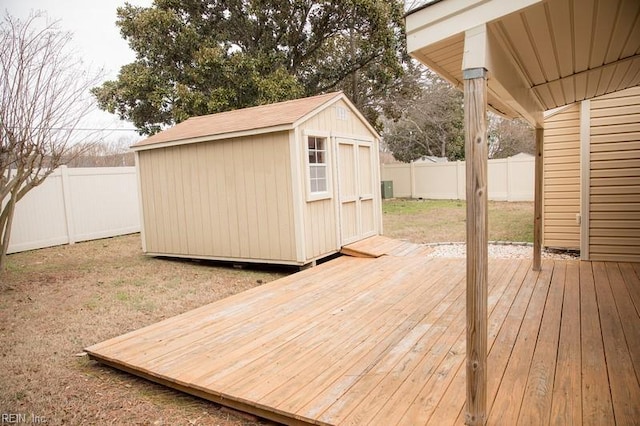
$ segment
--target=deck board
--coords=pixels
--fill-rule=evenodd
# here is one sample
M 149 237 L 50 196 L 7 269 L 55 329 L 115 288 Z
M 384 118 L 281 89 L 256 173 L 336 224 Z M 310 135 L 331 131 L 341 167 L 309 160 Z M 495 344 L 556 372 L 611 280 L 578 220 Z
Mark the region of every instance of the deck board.
M 622 275 L 622 271 L 618 265 L 611 263 L 607 263 L 606 268 L 615 302 L 619 316 L 623 334 L 628 348 L 628 352 L 631 358 L 631 364 L 635 370 L 636 379 L 640 378 L 640 329 L 634 326 L 640 319 L 640 318 L 629 293 L 628 288 Z M 635 321 L 631 321 L 627 319 L 635 319 Z
M 517 424 L 520 409 L 522 406 L 523 398 L 535 348 L 536 339 L 542 318 L 546 298 L 550 284 L 553 266 L 551 262 L 546 262 L 537 278 L 537 281 L 531 299 L 522 319 L 522 323 L 518 325 L 520 329 L 513 348 L 493 406 L 488 418 L 489 424 Z
M 465 259 L 425 259 L 424 248 L 382 241 L 385 254 L 375 258 L 343 257 L 87 348 L 92 358 L 165 385 L 238 409 L 287 424 L 460 424 L 464 423 L 465 375 Z M 639 271 L 638 264 L 544 260 L 541 272 L 532 271 L 530 260 L 491 260 L 489 265 L 488 344 L 489 351 L 488 398 L 489 424 L 571 424 L 624 424 L 638 418 L 640 395 L 637 366 L 640 358 Z
M 596 293 L 598 300 L 603 339 L 608 372 L 610 381 L 611 397 L 614 410 L 615 421 L 619 424 L 635 424 L 640 418 L 640 405 L 636 402 L 640 400 L 640 389 L 624 334 L 618 308 L 615 303 L 607 268 L 605 262 L 593 262 L 594 277 L 596 284 Z M 638 321 L 628 317 L 624 319 L 637 327 Z
M 519 423 L 524 423 L 529 419 L 536 419 L 542 424 L 548 424 L 551 410 L 553 389 L 556 368 L 557 354 L 560 331 L 562 305 L 564 292 L 566 264 L 558 262 L 555 266 L 537 339 L 525 390 L 523 404 L 519 414 Z
M 582 424 L 581 358 L 580 353 L 580 302 L 579 279 L 579 263 L 572 262 L 567 264 L 565 287 L 562 309 L 562 317 L 558 347 L 558 351 L 552 401 L 550 423 L 559 425 Z
M 613 422 L 613 409 L 611 401 L 610 392 L 603 392 L 602 389 L 610 389 L 610 385 L 606 365 L 602 335 L 598 311 L 598 302 L 596 297 L 594 276 L 591 263 L 583 262 L 580 265 L 581 330 L 582 389 L 582 420 L 584 425 L 601 425 Z
M 341 376 L 345 374 L 345 370 L 350 367 L 348 363 L 342 362 L 342 358 L 325 358 L 319 365 L 320 375 L 316 371 L 305 369 L 306 376 L 302 377 L 304 385 L 300 388 L 289 387 L 283 390 L 285 393 L 281 397 L 284 402 L 282 407 L 291 410 L 298 410 L 303 405 L 313 398 L 308 398 L 302 405 L 299 400 L 303 398 L 303 395 L 311 395 L 315 396 L 321 393 L 324 389 L 323 384 L 331 383 L 336 380 Z M 355 345 L 354 349 L 343 355 L 357 362 L 368 348 L 359 343 L 368 336 L 364 335 L 359 335 L 357 339 L 353 339 L 351 343 Z M 435 286 L 450 272 L 455 272 L 444 267 L 442 271 L 438 271 L 438 275 L 433 277 Z M 421 293 L 416 295 L 418 297 L 427 297 L 431 287 L 425 287 Z M 383 331 L 391 325 L 386 322 L 380 326 Z M 336 361 L 340 361 L 339 365 Z M 403 315 L 402 311 L 399 314 Z
M 409 425 L 414 424 L 426 424 L 441 401 L 444 393 L 449 389 L 455 394 L 454 403 L 446 413 L 447 418 L 455 418 L 462 407 L 459 401 L 464 401 L 465 388 L 451 387 L 451 383 L 455 380 L 458 371 L 464 363 L 465 325 L 465 305 L 466 299 L 463 292 L 456 317 L 455 328 L 451 328 L 443 338 L 445 342 L 441 345 L 443 349 L 441 354 L 435 353 L 424 357 L 423 369 L 427 374 L 412 377 L 412 387 L 418 387 L 418 392 L 408 392 L 408 394 L 417 394 L 402 416 L 400 423 Z M 488 304 L 489 322 L 493 325 L 496 314 L 495 309 L 500 298 L 494 296 L 505 294 L 504 291 L 508 286 L 515 264 L 504 262 L 491 269 L 488 279 L 490 292 L 493 296 Z M 396 394 L 396 403 L 398 407 L 402 407 L 403 389 Z M 388 416 L 389 420 L 393 420 L 393 416 Z M 463 398 L 459 398 L 460 392 Z
M 501 372 L 505 369 L 518 329 L 514 327 L 504 327 L 505 322 L 511 323 L 521 318 L 532 291 L 534 281 L 532 277 L 536 274 L 531 269 L 532 264 L 528 262 L 510 263 L 517 266 L 515 273 L 509 278 L 508 286 L 491 316 L 488 326 L 488 348 L 489 352 L 488 363 L 494 371 Z M 498 374 L 488 374 L 487 393 L 487 411 L 490 412 L 502 375 Z M 451 388 L 456 392 L 455 399 L 464 399 L 466 395 L 466 388 L 464 383 Z M 461 408 L 456 423 L 464 424 L 464 412 Z M 461 373 L 460 380 L 465 377 Z M 439 420 L 436 416 L 434 420 Z
M 422 257 L 432 251 L 432 248 L 428 246 L 394 239 L 380 235 L 376 235 L 347 245 L 341 249 L 341 253 L 354 257 L 375 258 L 385 255 L 400 257 L 408 257 L 415 256 Z
M 464 293 L 460 284 L 464 277 L 459 271 L 456 275 L 450 275 L 449 280 L 457 284 L 455 289 L 450 289 L 447 296 L 438 302 L 434 315 L 428 315 L 425 326 L 414 328 L 408 336 L 407 342 L 397 346 L 389 357 L 378 364 L 368 376 L 369 380 L 358 382 L 358 394 L 348 395 L 354 407 L 344 414 L 345 418 L 336 417 L 337 423 L 354 424 L 367 424 L 373 421 L 380 424 L 386 424 L 401 417 L 402 413 L 387 412 L 388 409 L 402 407 L 402 402 L 407 401 L 406 395 L 417 395 L 424 384 L 421 378 L 428 379 L 439 362 L 457 341 L 458 320 L 462 315 Z M 335 417 L 329 412 L 329 418 Z
M 619 267 L 631 299 L 637 312 L 640 316 L 640 272 L 637 276 L 634 269 L 634 265 L 629 263 L 619 263 Z

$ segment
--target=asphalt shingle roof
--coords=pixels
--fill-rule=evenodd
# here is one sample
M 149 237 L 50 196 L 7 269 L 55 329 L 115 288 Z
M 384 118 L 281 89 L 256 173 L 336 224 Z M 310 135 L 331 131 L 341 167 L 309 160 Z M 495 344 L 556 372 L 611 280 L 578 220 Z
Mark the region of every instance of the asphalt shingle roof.
M 211 136 L 262 129 L 285 125 L 291 125 L 311 112 L 334 99 L 343 96 L 341 91 L 321 95 L 231 111 L 190 118 L 172 127 L 134 144 L 131 148 L 146 147 L 151 145 Z

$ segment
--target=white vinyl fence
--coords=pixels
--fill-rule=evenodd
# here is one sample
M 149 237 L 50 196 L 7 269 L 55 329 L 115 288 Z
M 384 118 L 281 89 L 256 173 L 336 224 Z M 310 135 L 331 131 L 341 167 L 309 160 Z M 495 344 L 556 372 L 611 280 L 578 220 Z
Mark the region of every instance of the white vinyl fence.
M 52 246 L 139 232 L 140 228 L 139 208 L 135 167 L 71 168 L 63 166 L 56 170 L 40 185 L 29 192 L 16 206 L 8 252 L 11 253 Z
M 396 164 L 381 164 L 381 180 L 386 181 L 393 181 L 393 197 L 399 197 L 433 199 L 452 199 L 461 200 L 465 199 L 465 185 L 466 167 L 464 161 L 443 163 L 426 163 L 420 162 Z M 504 201 L 534 201 L 534 157 L 524 156 L 517 156 L 504 159 L 496 159 L 488 160 L 488 194 L 489 200 Z

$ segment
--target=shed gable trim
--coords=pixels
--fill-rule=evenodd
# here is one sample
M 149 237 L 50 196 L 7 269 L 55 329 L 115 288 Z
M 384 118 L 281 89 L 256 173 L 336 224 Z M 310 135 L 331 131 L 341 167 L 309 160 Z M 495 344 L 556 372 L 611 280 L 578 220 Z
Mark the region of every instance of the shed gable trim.
M 220 140 L 244 137 L 292 130 L 295 126 L 289 124 L 263 128 L 259 129 L 211 135 L 164 142 L 138 146 L 132 146 L 131 149 L 135 152 L 146 150 L 171 147 L 176 146 L 196 143 L 209 142 Z
M 325 103 L 320 105 L 297 120 L 293 123 L 293 127 L 297 127 L 314 116 L 337 103 L 338 101 L 343 100 L 350 110 L 367 128 L 372 134 L 376 138 L 380 138 L 379 134 L 362 114 L 348 98 L 344 93 L 340 92 L 339 95 Z

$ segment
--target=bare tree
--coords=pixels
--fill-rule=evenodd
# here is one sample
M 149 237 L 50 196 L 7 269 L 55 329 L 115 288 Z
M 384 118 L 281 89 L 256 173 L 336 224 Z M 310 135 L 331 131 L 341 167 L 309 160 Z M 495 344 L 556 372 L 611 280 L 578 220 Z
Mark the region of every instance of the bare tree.
M 129 147 L 135 142 L 136 138 L 124 136 L 114 140 L 103 140 L 95 143 L 91 142 L 79 144 L 75 145 L 69 156 L 73 157 L 67 164 L 68 167 L 110 167 L 135 166 L 134 153 Z M 78 150 L 80 155 L 75 155 Z
M 4 271 L 12 223 L 16 204 L 32 189 L 44 181 L 53 170 L 68 160 L 73 144 L 78 141 L 78 124 L 94 107 L 88 90 L 99 82 L 99 74 L 91 76 L 84 68 L 81 60 L 73 54 L 70 44 L 71 35 L 60 30 L 57 22 L 49 22 L 45 14 L 33 12 L 25 21 L 6 14 L 0 25 L 0 259 L 0 271 Z
M 506 158 L 521 153 L 535 154 L 535 140 L 534 129 L 522 119 L 511 119 L 503 118 L 495 114 L 489 114 L 488 138 L 489 142 L 488 152 L 489 158 Z
M 403 109 L 403 114 L 396 120 L 386 120 L 383 135 L 384 144 L 393 154 L 397 160 L 405 162 L 413 161 L 425 155 L 429 156 L 446 157 L 450 160 L 462 159 L 464 155 L 463 110 L 463 103 L 462 94 L 448 83 L 427 71 L 422 80 L 423 84 L 420 95 L 406 105 Z

